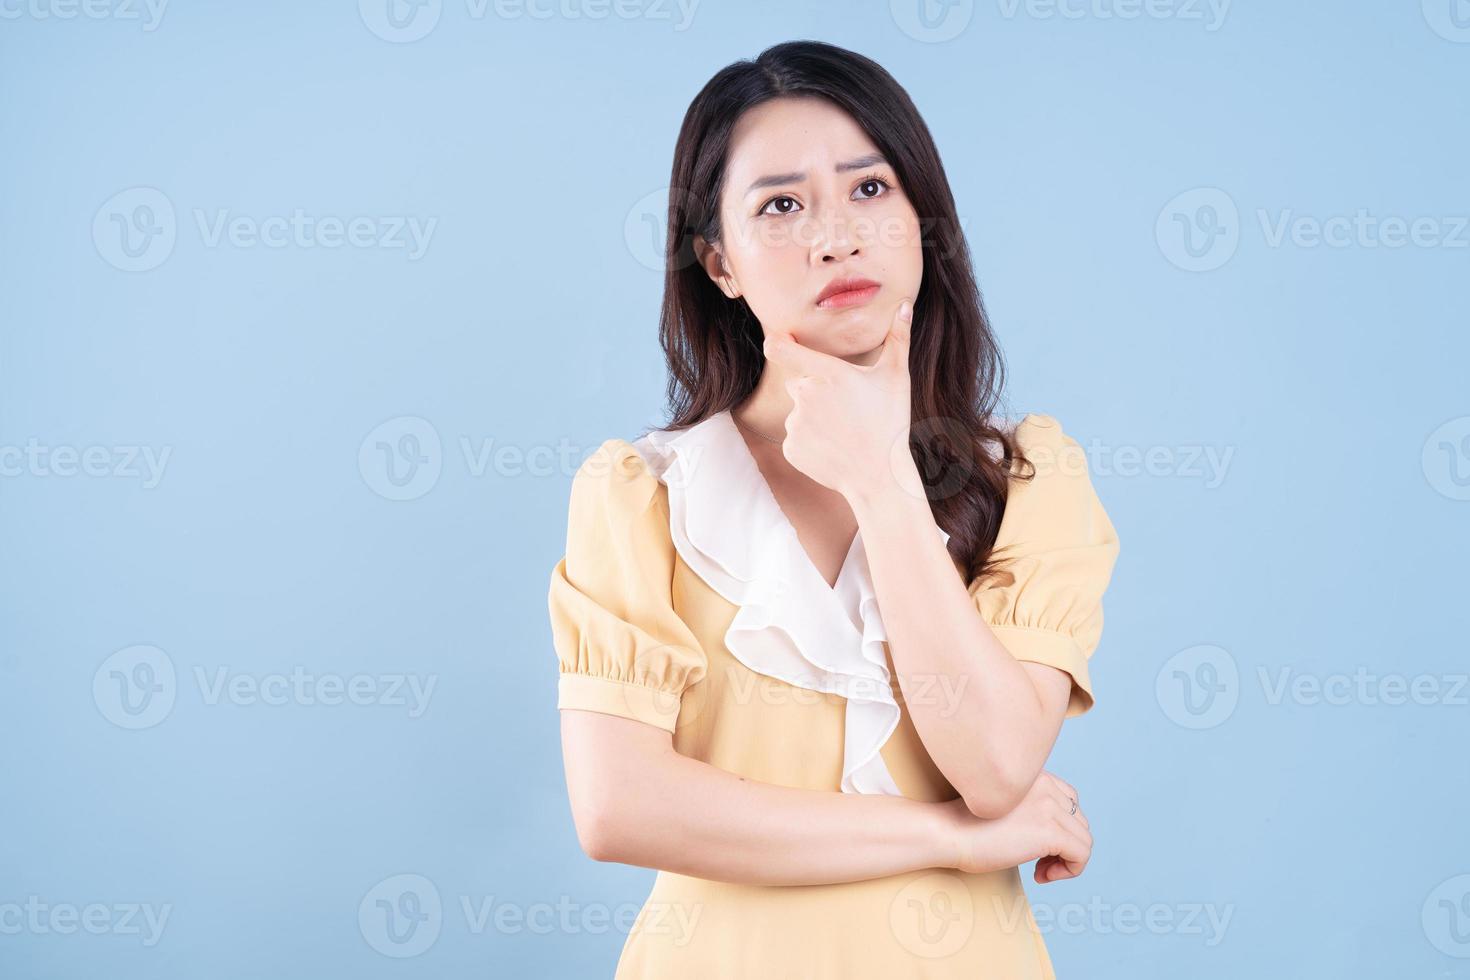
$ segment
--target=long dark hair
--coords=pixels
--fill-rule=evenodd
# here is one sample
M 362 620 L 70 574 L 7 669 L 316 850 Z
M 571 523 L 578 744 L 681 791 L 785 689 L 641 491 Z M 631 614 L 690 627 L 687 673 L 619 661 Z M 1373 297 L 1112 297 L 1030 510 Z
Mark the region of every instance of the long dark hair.
M 951 535 L 949 550 L 972 578 L 986 570 L 1000 525 L 1013 463 L 1030 466 L 1006 429 L 991 420 L 1004 384 L 1004 363 L 987 319 L 946 176 L 930 132 L 906 92 L 886 70 L 867 57 L 827 43 L 805 40 L 782 43 L 722 69 L 705 85 L 688 108 L 679 133 L 670 181 L 664 294 L 659 336 L 668 364 L 669 430 L 684 428 L 740 403 L 753 392 L 764 365 L 762 328 L 744 299 L 728 299 L 708 277 L 694 250 L 695 235 L 716 244 L 721 236 L 719 207 L 732 131 L 744 111 L 782 95 L 823 97 L 849 113 L 892 165 L 921 223 L 923 275 L 912 318 L 910 362 L 912 398 L 910 444 L 938 525 Z

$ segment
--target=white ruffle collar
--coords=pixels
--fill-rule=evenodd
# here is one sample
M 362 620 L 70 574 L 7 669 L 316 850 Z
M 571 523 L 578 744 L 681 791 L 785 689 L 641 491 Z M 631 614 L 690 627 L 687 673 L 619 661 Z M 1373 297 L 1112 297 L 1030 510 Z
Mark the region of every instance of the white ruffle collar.
M 776 500 L 727 409 L 679 432 L 652 431 L 632 443 L 668 490 L 671 537 L 677 552 L 687 565 L 716 592 L 739 609 L 724 638 L 731 655 L 753 671 L 804 689 L 840 695 L 847 700 L 841 787 L 842 791 L 901 795 L 879 752 L 901 718 L 885 657 L 885 634 L 859 529 L 834 586 L 830 587 L 804 551 L 796 532 Z M 951 535 L 936 526 L 946 545 Z

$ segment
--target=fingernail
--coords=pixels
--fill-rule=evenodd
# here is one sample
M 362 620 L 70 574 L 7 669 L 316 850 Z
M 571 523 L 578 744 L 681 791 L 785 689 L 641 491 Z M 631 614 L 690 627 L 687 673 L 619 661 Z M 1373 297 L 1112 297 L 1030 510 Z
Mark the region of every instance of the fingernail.
M 901 319 L 906 322 L 910 322 L 912 315 L 912 305 L 910 301 L 905 299 L 900 308 L 899 314 Z

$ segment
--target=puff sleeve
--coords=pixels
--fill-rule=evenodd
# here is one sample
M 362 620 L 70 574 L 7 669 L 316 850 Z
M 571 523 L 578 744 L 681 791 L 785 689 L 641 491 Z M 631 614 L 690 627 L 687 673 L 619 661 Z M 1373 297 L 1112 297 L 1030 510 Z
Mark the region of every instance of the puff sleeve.
M 636 448 L 623 439 L 609 439 L 581 464 L 572 481 L 565 554 L 552 569 L 548 599 L 553 641 L 559 669 L 557 706 L 614 714 L 674 732 L 684 688 L 704 678 L 706 655 L 671 603 L 675 553 L 670 534 L 666 495 Z
M 1050 665 L 1069 673 L 1073 682 L 1065 718 L 1086 713 L 1095 703 L 1088 665 L 1103 631 L 1103 600 L 1119 551 L 1119 538 L 1091 484 L 1085 452 L 1050 415 L 1028 414 L 1017 426 L 1014 437 L 1037 471 L 1029 482 L 1012 477 L 994 551 L 994 568 L 971 581 L 968 590 L 993 633 L 1016 659 Z

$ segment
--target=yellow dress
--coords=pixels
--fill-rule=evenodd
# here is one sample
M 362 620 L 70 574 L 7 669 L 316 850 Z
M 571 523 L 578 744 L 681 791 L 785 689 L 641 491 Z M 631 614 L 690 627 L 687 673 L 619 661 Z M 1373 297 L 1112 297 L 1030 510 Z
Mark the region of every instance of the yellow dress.
M 634 442 L 609 438 L 581 465 L 572 483 L 566 552 L 551 574 L 549 605 L 558 668 L 558 707 L 617 714 L 671 731 L 678 752 L 754 780 L 811 790 L 894 793 L 929 802 L 959 796 L 927 754 L 904 707 L 889 657 L 859 531 L 834 588 L 827 588 L 797 539 L 726 410 L 678 434 L 652 433 Z M 988 978 L 1015 980 L 1055 977 L 1016 867 L 977 875 L 933 868 L 857 882 L 793 886 L 740 885 L 661 871 L 625 943 L 616 971 L 617 980 Z M 1050 416 L 1030 414 L 1013 431 L 1038 470 L 1032 481 L 1013 480 L 997 541 L 1002 567 L 969 583 L 970 596 L 997 637 L 1016 658 L 1060 667 L 1074 680 L 1067 718 L 1089 711 L 1094 701 L 1088 666 L 1103 626 L 1102 599 L 1119 552 L 1117 535 L 1092 487 L 1081 448 Z

